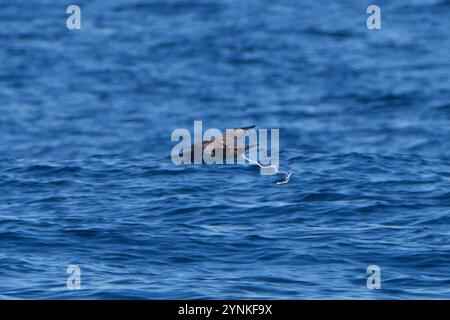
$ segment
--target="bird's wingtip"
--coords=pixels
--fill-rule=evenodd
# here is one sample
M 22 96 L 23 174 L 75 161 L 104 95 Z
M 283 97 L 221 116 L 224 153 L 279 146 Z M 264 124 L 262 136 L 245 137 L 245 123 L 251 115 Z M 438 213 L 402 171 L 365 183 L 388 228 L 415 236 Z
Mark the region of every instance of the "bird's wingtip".
M 244 127 L 238 129 L 246 130 L 250 130 L 255 128 L 257 126 L 253 125 L 252 126 Z

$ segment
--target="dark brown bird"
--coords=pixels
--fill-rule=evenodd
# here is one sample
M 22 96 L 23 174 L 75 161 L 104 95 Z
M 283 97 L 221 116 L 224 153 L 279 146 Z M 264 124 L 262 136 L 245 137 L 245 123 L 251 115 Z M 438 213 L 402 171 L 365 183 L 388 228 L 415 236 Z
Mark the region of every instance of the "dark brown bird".
M 247 131 L 251 130 L 255 128 L 254 124 L 253 126 L 238 128 L 233 129 L 233 131 L 228 132 L 224 135 L 222 139 L 207 141 L 203 141 L 192 145 L 190 152 L 191 163 L 194 163 L 194 153 L 195 147 L 201 144 L 202 159 L 202 163 L 205 163 L 203 158 L 203 154 L 205 153 L 215 157 L 216 150 L 222 149 L 223 163 L 225 163 L 227 155 L 231 156 L 235 159 L 243 154 L 251 148 L 255 147 L 257 145 L 251 145 L 247 144 L 243 146 L 234 143 L 236 137 L 238 139 L 244 137 Z M 228 141 L 232 141 L 232 145 L 227 145 Z

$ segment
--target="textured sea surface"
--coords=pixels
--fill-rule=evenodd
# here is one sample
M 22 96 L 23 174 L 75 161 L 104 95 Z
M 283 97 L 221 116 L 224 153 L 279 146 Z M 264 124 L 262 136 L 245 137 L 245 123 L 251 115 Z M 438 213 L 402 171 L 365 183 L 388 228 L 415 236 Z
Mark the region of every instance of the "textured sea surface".
M 81 30 L 66 29 L 68 1 L 0 1 L 0 298 L 7 299 L 184 299 L 239 298 L 328 299 L 449 299 L 450 291 L 450 0 L 376 1 L 382 11 L 382 30 L 366 29 L 368 1 L 273 1 L 115 0 L 75 1 L 81 8 Z M 295 170 L 290 184 L 276 185 L 277 176 L 261 176 L 258 168 L 251 165 L 175 166 L 170 159 L 172 130 L 180 127 L 192 131 L 194 120 L 203 120 L 203 128 L 229 128 L 252 125 L 280 129 L 281 168 Z M 74 264 L 81 268 L 81 290 L 66 289 L 67 267 Z M 366 287 L 368 265 L 381 267 L 381 290 L 370 290 Z

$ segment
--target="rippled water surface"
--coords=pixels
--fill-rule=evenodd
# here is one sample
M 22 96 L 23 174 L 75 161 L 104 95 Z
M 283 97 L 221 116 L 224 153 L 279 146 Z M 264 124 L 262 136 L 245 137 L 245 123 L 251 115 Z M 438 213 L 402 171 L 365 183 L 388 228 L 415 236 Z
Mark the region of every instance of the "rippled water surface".
M 141 299 L 277 298 L 292 299 L 359 298 L 373 299 L 450 298 L 450 2 L 445 0 L 409 1 L 378 1 L 382 11 L 382 31 L 369 31 L 366 27 L 368 1 L 233 1 L 172 0 L 168 1 L 81 1 L 82 30 L 67 30 L 65 25 L 67 1 L 0 2 L 0 299 L 136 298 Z M 230 128 L 255 124 L 259 128 L 280 128 L 281 167 L 295 170 L 290 184 L 275 185 L 276 177 L 259 175 L 259 169 L 251 165 L 219 166 L 176 166 L 170 161 L 171 132 L 178 127 L 193 130 L 193 120 L 202 120 L 204 128 Z M 66 267 L 74 263 L 81 268 L 81 290 L 66 289 Z M 374 264 L 381 268 L 382 290 L 368 290 L 366 268 Z

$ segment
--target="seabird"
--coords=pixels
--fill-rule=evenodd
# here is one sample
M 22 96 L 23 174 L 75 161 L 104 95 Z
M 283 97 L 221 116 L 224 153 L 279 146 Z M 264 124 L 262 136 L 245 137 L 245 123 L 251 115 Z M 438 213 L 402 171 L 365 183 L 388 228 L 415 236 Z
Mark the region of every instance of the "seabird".
M 228 154 L 232 155 L 235 159 L 243 154 L 251 148 L 252 148 L 258 145 L 253 145 L 247 144 L 243 146 L 235 143 L 234 142 L 235 137 L 238 139 L 242 138 L 246 133 L 246 132 L 255 128 L 254 124 L 253 126 L 244 127 L 240 128 L 235 128 L 232 130 L 226 132 L 222 139 L 213 139 L 210 141 L 204 141 L 193 144 L 191 147 L 190 153 L 191 163 L 194 163 L 194 151 L 197 146 L 201 145 L 201 151 L 203 155 L 205 151 L 213 157 L 215 156 L 215 151 L 218 149 L 222 149 L 223 163 L 225 163 L 227 155 Z M 228 141 L 233 141 L 231 146 L 226 145 Z M 204 163 L 204 160 L 202 155 L 202 163 Z
M 293 173 L 292 169 L 286 172 L 280 171 L 278 167 L 274 165 L 265 166 L 261 165 L 258 161 L 252 160 L 245 156 L 245 152 L 258 145 L 253 145 L 247 144 L 243 146 L 241 145 L 236 145 L 234 142 L 235 137 L 238 139 L 243 137 L 247 131 L 255 128 L 254 124 L 253 126 L 248 127 L 236 128 L 230 131 L 227 131 L 225 135 L 222 139 L 213 139 L 210 141 L 203 141 L 193 144 L 191 147 L 190 153 L 191 163 L 194 163 L 194 151 L 197 145 L 198 149 L 201 144 L 201 153 L 202 163 L 204 163 L 203 155 L 205 151 L 213 157 L 215 156 L 215 150 L 222 149 L 223 159 L 223 163 L 226 163 L 226 159 L 227 153 L 233 155 L 235 159 L 240 156 L 252 163 L 257 165 L 261 168 L 270 168 L 274 170 L 276 174 L 283 174 L 286 176 L 284 178 L 277 181 L 276 182 L 278 185 L 285 184 L 289 182 Z M 232 146 L 227 146 L 227 141 L 232 141 Z

